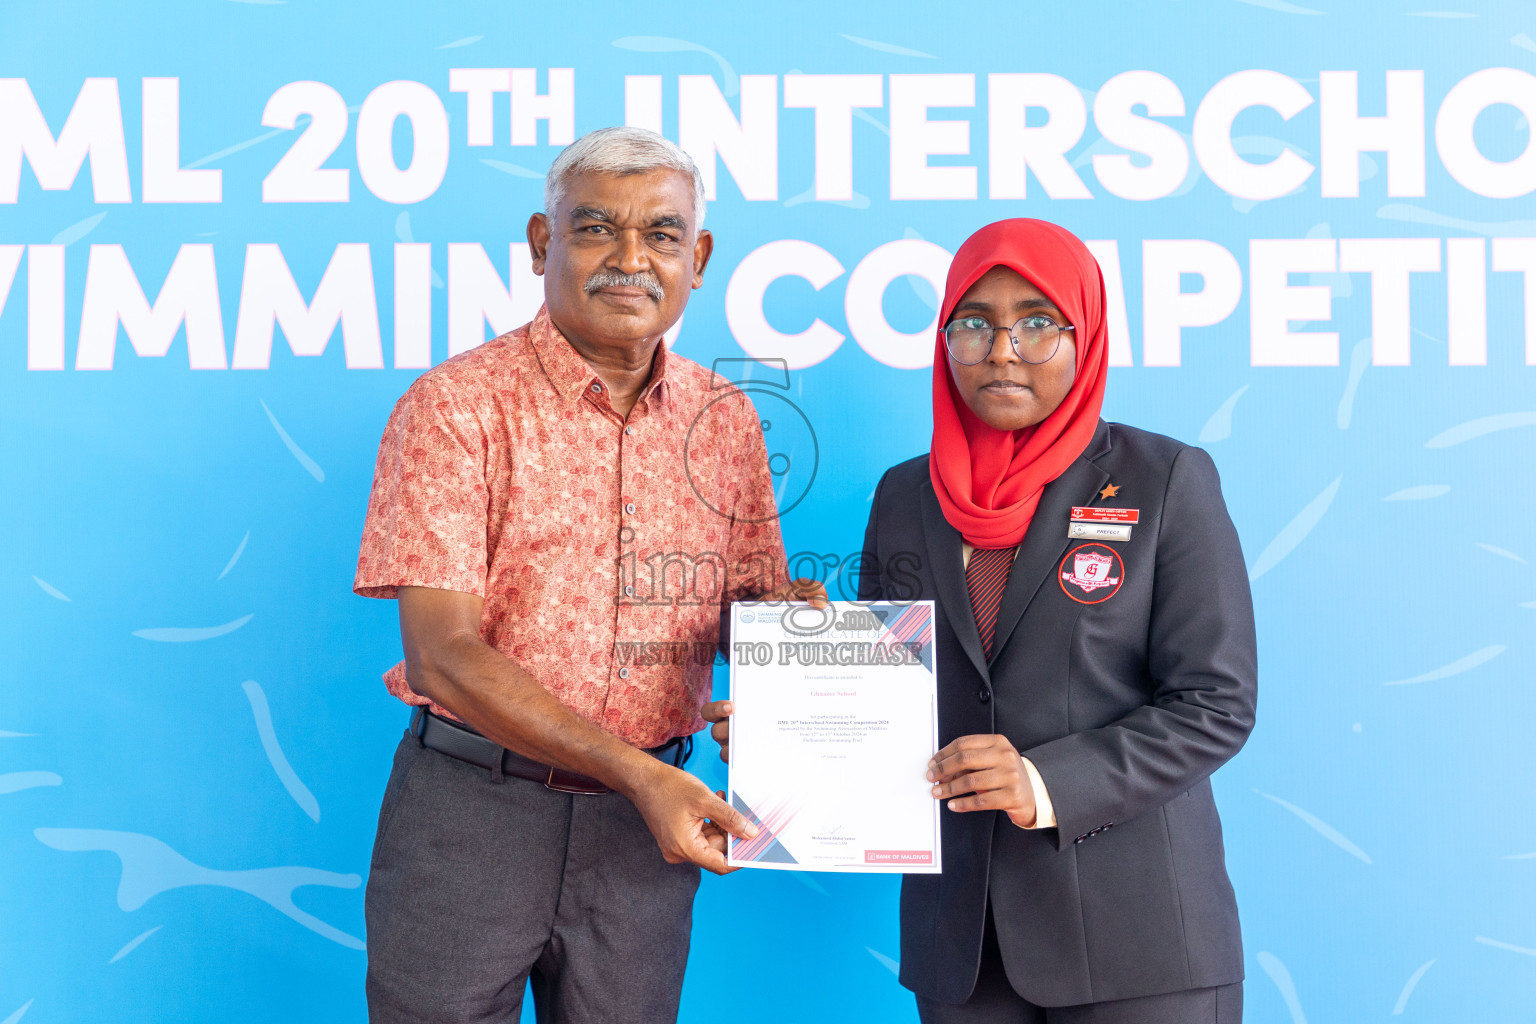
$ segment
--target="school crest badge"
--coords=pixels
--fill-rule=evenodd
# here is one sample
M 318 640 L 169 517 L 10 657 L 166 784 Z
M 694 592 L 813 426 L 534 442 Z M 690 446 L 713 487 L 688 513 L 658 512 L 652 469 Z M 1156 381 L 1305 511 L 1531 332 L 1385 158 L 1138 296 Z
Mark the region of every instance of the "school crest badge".
M 1102 603 L 1118 592 L 1124 580 L 1124 564 L 1118 552 L 1102 544 L 1084 544 L 1069 551 L 1060 564 L 1058 573 L 1060 586 L 1066 595 L 1079 603 L 1090 604 Z

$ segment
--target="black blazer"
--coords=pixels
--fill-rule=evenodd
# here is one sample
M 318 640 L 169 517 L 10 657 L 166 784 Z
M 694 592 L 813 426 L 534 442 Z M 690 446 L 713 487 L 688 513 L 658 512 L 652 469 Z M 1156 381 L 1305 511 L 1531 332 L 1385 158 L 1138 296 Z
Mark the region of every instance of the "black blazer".
M 1235 983 L 1244 977 L 1238 916 L 1208 776 L 1241 748 L 1255 720 L 1256 642 L 1247 570 L 1209 455 L 1161 435 L 1102 421 L 1083 455 L 1045 489 L 1002 595 L 991 662 L 984 660 L 964 578 L 961 535 L 945 520 L 931 484 L 927 455 L 890 468 L 877 487 L 865 539 L 861 600 L 935 599 L 941 745 L 967 734 L 1002 733 L 1038 768 L 1055 807 L 1057 829 L 1021 830 L 999 812 L 942 813 L 943 874 L 903 879 L 900 982 L 928 999 L 963 1003 L 975 986 L 989 898 L 1010 982 L 1030 1002 L 1054 1007 Z M 1073 505 L 1137 508 L 1141 517 L 1128 542 L 1067 540 L 1068 520 Z M 1063 577 L 1114 582 L 1085 588 Z M 1110 483 L 1119 493 L 1100 497 Z

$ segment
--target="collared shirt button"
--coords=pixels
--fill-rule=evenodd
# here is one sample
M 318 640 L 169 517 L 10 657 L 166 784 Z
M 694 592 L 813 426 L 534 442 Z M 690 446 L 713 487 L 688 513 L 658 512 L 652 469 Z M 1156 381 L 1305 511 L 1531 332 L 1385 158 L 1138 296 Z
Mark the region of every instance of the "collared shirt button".
M 627 679 L 629 674 L 629 669 L 626 667 L 620 668 L 618 674 L 621 679 Z
M 623 432 L 627 435 L 633 435 L 634 431 L 632 426 L 626 425 Z
M 626 585 L 624 589 L 625 596 L 630 597 L 634 596 L 634 587 L 631 585 Z
M 595 393 L 600 393 L 602 390 L 602 386 L 600 382 L 594 381 L 591 386 L 591 390 Z
M 634 503 L 627 503 L 625 506 L 625 512 L 632 515 L 636 512 L 636 507 Z

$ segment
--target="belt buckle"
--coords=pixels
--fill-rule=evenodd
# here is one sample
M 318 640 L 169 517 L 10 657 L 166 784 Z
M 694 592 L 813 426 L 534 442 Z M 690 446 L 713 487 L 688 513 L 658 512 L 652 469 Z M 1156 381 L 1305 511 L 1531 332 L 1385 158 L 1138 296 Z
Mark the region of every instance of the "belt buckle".
M 552 791 L 576 795 L 601 795 L 608 791 L 607 786 L 600 789 L 594 789 L 588 786 L 572 786 L 555 782 L 555 776 L 558 769 L 551 765 L 547 779 L 543 783 L 546 788 Z

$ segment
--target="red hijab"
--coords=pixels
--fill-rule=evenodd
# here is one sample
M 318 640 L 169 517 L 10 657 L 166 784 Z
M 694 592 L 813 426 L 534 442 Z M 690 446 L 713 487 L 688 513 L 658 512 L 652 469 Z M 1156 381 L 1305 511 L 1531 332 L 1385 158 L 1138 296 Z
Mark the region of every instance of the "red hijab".
M 1097 262 L 1080 240 L 1061 226 L 1034 219 L 1011 219 L 984 226 L 962 244 L 949 269 L 940 315 L 933 368 L 933 436 L 930 459 L 930 476 L 946 520 L 975 548 L 1016 547 L 1023 539 L 1045 485 L 1059 476 L 1086 448 L 1097 427 L 1103 399 L 1108 360 L 1103 279 Z M 1001 431 L 986 424 L 967 407 L 952 378 L 942 329 L 966 291 L 989 270 L 1000 265 L 1016 270 L 1056 305 L 1076 329 L 1070 336 L 1076 347 L 1076 377 L 1060 406 L 1038 425 L 1014 431 Z

